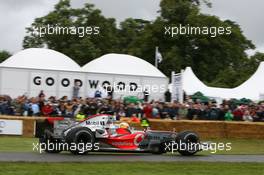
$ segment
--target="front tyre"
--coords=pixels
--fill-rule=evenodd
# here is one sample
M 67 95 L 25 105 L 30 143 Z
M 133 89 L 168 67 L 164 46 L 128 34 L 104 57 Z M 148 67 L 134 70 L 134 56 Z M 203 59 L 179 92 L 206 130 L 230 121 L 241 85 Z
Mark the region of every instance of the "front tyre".
M 178 146 L 178 151 L 181 155 L 185 156 L 189 156 L 193 155 L 199 151 L 200 149 L 200 141 L 199 137 L 195 132 L 189 131 L 184 131 L 179 133 L 176 138 L 176 142 Z

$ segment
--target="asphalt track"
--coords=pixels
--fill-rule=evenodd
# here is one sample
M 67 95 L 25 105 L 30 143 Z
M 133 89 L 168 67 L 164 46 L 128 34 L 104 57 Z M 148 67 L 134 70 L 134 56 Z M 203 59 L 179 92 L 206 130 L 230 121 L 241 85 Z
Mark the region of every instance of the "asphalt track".
M 41 154 L 35 152 L 23 153 L 14 153 L 2 152 L 0 155 L 0 162 L 136 162 L 140 161 L 149 162 L 184 162 L 193 161 L 216 162 L 260 162 L 264 163 L 264 155 L 200 155 L 187 157 L 178 155 L 165 154 L 163 155 L 141 154 L 115 154 L 91 153 L 87 155 L 74 155 L 67 153 L 53 154 L 49 154 L 45 153 Z

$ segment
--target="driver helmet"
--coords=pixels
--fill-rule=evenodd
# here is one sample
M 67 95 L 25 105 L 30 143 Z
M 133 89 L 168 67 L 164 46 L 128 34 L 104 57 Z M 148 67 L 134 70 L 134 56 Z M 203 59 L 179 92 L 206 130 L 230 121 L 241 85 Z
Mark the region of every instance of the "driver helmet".
M 129 124 L 125 122 L 121 122 L 119 125 L 119 128 L 128 129 L 129 128 Z

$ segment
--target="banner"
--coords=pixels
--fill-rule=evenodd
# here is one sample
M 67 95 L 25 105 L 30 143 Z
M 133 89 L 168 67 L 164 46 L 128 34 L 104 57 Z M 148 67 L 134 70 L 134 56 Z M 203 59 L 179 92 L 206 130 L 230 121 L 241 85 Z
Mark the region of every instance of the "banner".
M 0 119 L 0 135 L 22 135 L 23 125 L 22 127 L 23 123 L 21 120 L 4 120 Z
M 173 71 L 172 74 L 171 78 L 172 84 L 172 101 L 177 101 L 181 103 L 183 103 L 183 86 L 182 88 L 183 82 L 182 73 L 175 74 Z

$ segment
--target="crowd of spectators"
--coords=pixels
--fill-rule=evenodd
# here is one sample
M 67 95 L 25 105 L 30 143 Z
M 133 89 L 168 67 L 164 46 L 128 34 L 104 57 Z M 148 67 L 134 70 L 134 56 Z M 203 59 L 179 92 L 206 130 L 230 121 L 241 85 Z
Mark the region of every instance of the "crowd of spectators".
M 114 100 L 110 98 L 85 98 L 87 99 L 79 98 L 70 99 L 66 96 L 59 99 L 52 97 L 47 98 L 42 90 L 38 97 L 30 98 L 24 95 L 13 99 L 7 96 L 0 96 L 0 114 L 5 115 L 35 116 L 53 116 L 74 117 L 79 114 L 82 114 L 86 116 L 102 113 L 113 113 L 119 120 L 121 117 L 156 118 L 174 120 L 206 120 L 249 121 L 249 122 L 256 121 L 260 121 L 264 122 L 264 103 L 254 104 L 244 104 L 236 105 L 229 102 L 231 101 L 225 101 L 221 104 L 211 103 L 202 103 L 198 100 L 196 101 L 188 100 L 184 103 L 172 102 L 174 103 L 168 102 L 154 101 L 138 103 L 125 103 L 121 100 Z

